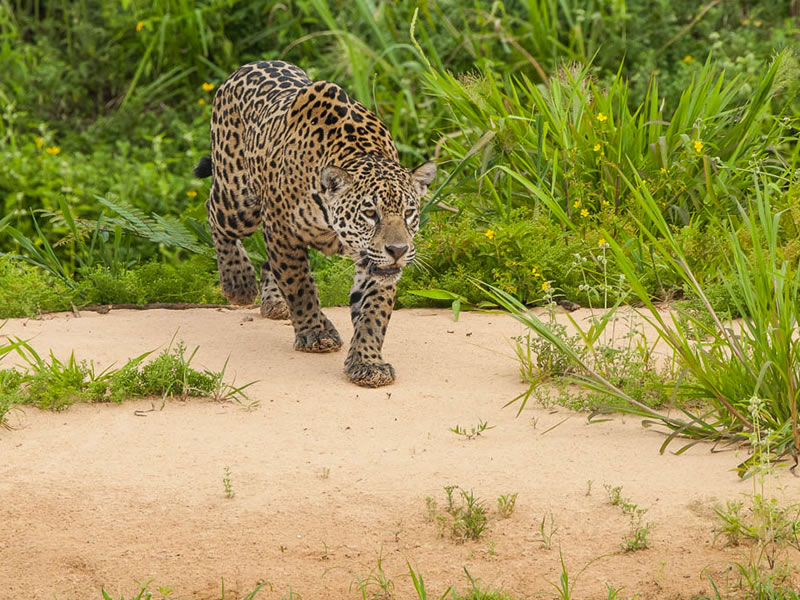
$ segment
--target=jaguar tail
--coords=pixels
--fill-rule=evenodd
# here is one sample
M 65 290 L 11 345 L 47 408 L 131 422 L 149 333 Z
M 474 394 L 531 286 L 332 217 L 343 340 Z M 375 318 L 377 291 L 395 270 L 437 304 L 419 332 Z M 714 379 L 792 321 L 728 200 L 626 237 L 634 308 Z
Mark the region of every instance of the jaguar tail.
M 199 178 L 206 178 L 212 176 L 212 161 L 211 156 L 204 156 L 197 165 L 193 171 L 195 176 Z

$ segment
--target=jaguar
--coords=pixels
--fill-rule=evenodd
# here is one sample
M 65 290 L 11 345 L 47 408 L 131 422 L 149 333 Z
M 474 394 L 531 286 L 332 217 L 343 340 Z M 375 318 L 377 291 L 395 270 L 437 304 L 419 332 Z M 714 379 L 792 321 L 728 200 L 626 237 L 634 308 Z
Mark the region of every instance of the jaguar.
M 354 277 L 349 299 L 353 332 L 343 370 L 351 382 L 366 387 L 380 387 L 395 381 L 395 369 L 381 354 L 395 299 L 397 282 L 403 269 L 415 258 L 414 238 L 420 224 L 420 204 L 435 176 L 436 166 L 431 160 L 411 169 L 402 166 L 389 130 L 377 116 L 332 81 L 312 81 L 300 67 L 281 61 L 262 61 L 244 65 L 230 75 L 215 93 L 210 122 L 211 153 L 196 166 L 195 176 L 212 178 L 207 206 L 208 221 L 216 255 L 222 292 L 232 304 L 252 304 L 260 294 L 260 314 L 269 319 L 292 319 L 295 350 L 320 354 L 339 350 L 343 344 L 340 334 L 323 312 L 308 260 L 308 249 L 350 257 L 354 263 Z M 260 229 L 264 239 L 267 254 L 260 271 L 260 283 L 240 240 Z

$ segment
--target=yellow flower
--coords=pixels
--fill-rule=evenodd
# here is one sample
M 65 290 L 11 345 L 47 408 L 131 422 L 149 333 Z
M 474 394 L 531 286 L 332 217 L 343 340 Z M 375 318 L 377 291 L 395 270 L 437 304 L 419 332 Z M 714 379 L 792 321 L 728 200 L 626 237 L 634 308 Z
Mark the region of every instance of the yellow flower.
M 606 241 L 605 239 L 601 237 L 598 241 L 597 245 L 600 247 L 604 246 L 606 245 Z
M 541 284 L 541 290 L 543 291 L 547 291 L 549 290 L 551 286 L 550 286 L 549 282 L 545 281 Z
M 197 196 L 197 192 L 194 190 L 190 190 L 186 192 L 186 194 L 189 198 L 193 198 Z
M 699 140 L 696 140 L 693 142 L 693 146 L 696 152 L 699 153 L 701 152 L 704 146 L 703 142 Z
M 44 150 L 49 154 L 52 155 L 56 155 L 60 153 L 61 149 L 57 146 L 51 146 L 53 147 L 48 147 Z
M 693 61 L 693 59 L 691 55 L 686 55 L 682 60 L 683 63 L 687 64 Z
M 535 277 L 539 277 L 541 276 L 536 267 L 533 267 L 531 271 L 531 274 Z
M 141 32 L 144 27 L 145 23 L 142 21 L 138 21 L 135 27 L 136 31 L 137 32 Z
M 596 119 L 601 122 L 604 122 L 608 120 L 608 117 L 601 112 L 597 114 Z
M 580 199 L 573 201 L 573 207 L 574 209 L 578 209 L 581 205 L 581 201 Z
M 495 237 L 495 233 L 493 230 L 489 229 L 487 229 L 484 234 L 488 239 L 493 240 Z
M 668 170 L 666 167 L 661 167 L 660 170 L 663 173 L 668 174 L 669 171 Z
M 35 136 L 34 138 L 34 142 L 37 149 L 41 149 L 43 145 L 44 141 L 43 137 L 39 136 Z
M 207 92 L 211 91 L 215 88 L 215 84 L 206 82 L 202 84 L 202 89 Z
M 602 199 L 601 205 L 604 207 L 610 206 L 610 202 L 608 200 L 604 199 L 603 201 Z
M 595 152 L 599 152 L 601 149 L 601 145 L 602 144 L 598 143 L 594 145 L 593 149 Z
M 203 98 L 199 98 L 197 101 L 197 104 L 202 105 L 204 105 L 206 103 L 204 99 Z
M 582 209 L 580 213 L 582 217 L 587 218 L 585 217 L 589 217 L 590 214 L 589 211 L 585 208 L 583 209 Z

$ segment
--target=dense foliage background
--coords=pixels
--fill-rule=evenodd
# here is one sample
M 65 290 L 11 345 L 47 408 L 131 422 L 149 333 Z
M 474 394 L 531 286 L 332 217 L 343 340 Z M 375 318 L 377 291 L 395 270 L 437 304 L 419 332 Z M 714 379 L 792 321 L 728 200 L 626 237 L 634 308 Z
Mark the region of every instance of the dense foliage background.
M 208 123 L 214 90 L 234 68 L 251 60 L 281 58 L 302 66 L 314 78 L 335 80 L 389 124 L 406 165 L 434 156 L 441 169 L 419 241 L 419 265 L 407 270 L 400 287 L 401 305 L 432 301 L 408 290 L 443 289 L 477 303 L 482 297 L 466 276 L 490 282 L 530 304 L 553 292 L 586 305 L 622 294 L 616 264 L 605 259 L 606 239 L 614 236 L 632 257 L 648 290 L 659 297 L 683 293 L 672 265 L 656 262 L 642 233 L 649 220 L 635 202 L 634 186 L 644 185 L 658 203 L 691 261 L 713 289 L 730 270 L 719 247 L 721 224 L 747 196 L 755 175 L 779 192 L 775 204 L 786 224 L 780 244 L 787 257 L 798 257 L 798 73 L 793 47 L 800 34 L 797 1 L 584 0 L 476 1 L 193 0 L 0 0 L 0 309 L 0 318 L 89 303 L 170 301 L 221 302 L 203 206 L 209 183 L 192 177 L 192 167 L 208 150 Z M 324 303 L 346 303 L 350 266 L 343 260 L 312 256 Z M 256 260 L 263 251 L 254 239 L 247 246 Z

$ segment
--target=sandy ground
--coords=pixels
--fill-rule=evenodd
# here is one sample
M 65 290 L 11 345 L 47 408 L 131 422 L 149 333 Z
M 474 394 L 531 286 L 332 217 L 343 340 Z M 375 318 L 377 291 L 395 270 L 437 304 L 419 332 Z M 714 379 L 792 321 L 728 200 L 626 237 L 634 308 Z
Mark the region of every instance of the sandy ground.
M 521 333 L 520 326 L 504 315 L 464 313 L 456 323 L 448 311 L 406 310 L 393 315 L 384 354 L 397 367 L 398 381 L 387 389 L 361 389 L 346 382 L 341 372 L 344 353 L 311 355 L 294 352 L 290 325 L 261 319 L 254 310 L 157 311 L 49 316 L 41 320 L 9 320 L 1 333 L 26 337 L 39 352 L 93 360 L 99 369 L 167 344 L 176 330 L 189 348 L 199 345 L 196 364 L 219 370 L 230 354 L 229 370 L 239 384 L 258 379 L 248 392 L 259 408 L 199 400 L 171 401 L 149 413 L 151 401 L 76 406 L 58 414 L 29 409 L 10 417 L 15 430 L 0 430 L 0 599 L 99 599 L 102 586 L 115 598 L 132 596 L 138 580 L 175 588 L 170 598 L 220 598 L 223 577 L 228 598 L 239 598 L 266 578 L 275 586 L 257 597 L 279 599 L 291 589 L 306 599 L 361 597 L 354 582 L 376 576 L 379 557 L 398 598 L 413 598 L 407 560 L 424 576 L 430 597 L 438 598 L 449 584 L 468 590 L 464 568 L 484 585 L 524 598 L 551 598 L 560 573 L 559 550 L 575 583 L 574 598 L 607 598 L 606 584 L 623 588 L 622 597 L 687 598 L 710 592 L 706 572 L 720 579 L 745 550 L 713 545 L 713 504 L 752 493 L 753 482 L 741 482 L 731 470 L 745 455 L 735 452 L 712 453 L 709 446 L 696 446 L 684 455 L 658 454 L 664 436 L 642 428 L 637 419 L 618 417 L 607 423 L 589 425 L 581 414 L 529 406 L 520 417 L 504 403 L 524 390 L 506 338 Z M 425 498 L 430 495 L 443 505 L 445 485 L 459 485 L 486 500 L 491 520 L 482 540 L 459 544 L 438 535 L 436 526 L 426 521 Z M 649 511 L 651 549 L 631 554 L 619 550 L 629 520 L 606 501 L 603 483 L 623 487 L 623 495 Z M 783 470 L 773 481 L 779 497 L 798 498 L 800 481 Z M 482 419 L 494 427 L 470 442 L 448 431 L 456 425 L 471 427 Z M 510 520 L 497 517 L 495 498 L 517 491 L 517 508 Z M 346 339 L 351 331 L 347 309 L 326 311 Z M 542 544 L 540 524 L 547 515 L 546 531 L 555 530 L 549 549 Z M 230 468 L 234 499 L 224 495 L 224 468 Z

